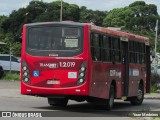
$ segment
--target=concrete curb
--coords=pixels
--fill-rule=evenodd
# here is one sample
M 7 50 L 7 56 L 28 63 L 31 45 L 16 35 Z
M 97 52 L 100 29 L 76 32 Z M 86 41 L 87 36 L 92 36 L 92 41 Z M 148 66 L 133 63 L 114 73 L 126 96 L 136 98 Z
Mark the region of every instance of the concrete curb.
M 160 97 L 144 97 L 144 99 L 159 99 L 160 101 Z
M 144 99 L 160 99 L 160 93 L 152 93 L 144 95 Z

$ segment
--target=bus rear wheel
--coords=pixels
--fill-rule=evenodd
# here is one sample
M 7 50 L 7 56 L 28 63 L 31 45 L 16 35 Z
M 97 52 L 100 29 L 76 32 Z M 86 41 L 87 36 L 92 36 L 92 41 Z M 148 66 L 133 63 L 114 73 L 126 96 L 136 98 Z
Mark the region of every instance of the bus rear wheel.
M 130 101 L 132 105 L 141 105 L 143 101 L 144 97 L 144 88 L 142 84 L 140 84 L 137 92 L 138 92 L 136 97 L 134 97 L 130 98 Z
M 109 99 L 107 99 L 106 104 L 107 110 L 111 110 L 113 108 L 114 102 L 115 92 L 114 87 L 115 86 L 111 85 L 109 95 Z
M 59 106 L 63 107 L 67 106 L 68 100 L 67 98 L 48 98 L 48 104 L 52 106 Z

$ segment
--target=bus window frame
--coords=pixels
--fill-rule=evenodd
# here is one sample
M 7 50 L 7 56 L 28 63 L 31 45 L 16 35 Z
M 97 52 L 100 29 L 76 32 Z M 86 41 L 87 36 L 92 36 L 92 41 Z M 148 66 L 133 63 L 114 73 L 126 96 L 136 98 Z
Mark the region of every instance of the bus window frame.
M 25 40 L 26 44 L 25 42 L 26 46 L 26 50 L 25 48 L 26 53 L 27 53 L 34 56 L 42 56 L 49 57 L 54 57 L 49 55 L 51 54 L 48 53 L 56 53 L 59 55 L 55 57 L 71 57 L 79 55 L 83 53 L 84 51 L 84 27 L 80 26 L 76 26 L 66 25 L 64 27 L 61 25 L 54 25 L 48 26 L 50 25 L 44 26 L 46 25 L 41 25 L 39 26 L 27 26 L 26 31 L 27 35 L 26 33 L 26 42 Z M 38 50 L 30 49 L 28 48 L 29 42 L 28 40 L 29 36 L 29 30 L 32 28 L 42 28 L 44 27 L 56 27 L 71 28 L 76 28 L 80 29 L 80 40 L 82 40 L 80 44 L 80 48 L 79 49 L 71 50 Z M 63 35 L 62 38 L 63 40 Z
M 145 42 L 139 41 L 132 39 L 130 39 L 129 42 L 129 53 L 128 51 L 129 55 L 129 63 L 132 64 L 136 64 L 145 65 L 146 64 L 145 60 L 146 52 Z M 130 43 L 133 42 L 133 46 L 131 48 Z M 131 61 L 132 58 L 131 57 L 134 56 L 133 60 L 134 58 L 134 61 Z M 142 51 L 141 46 L 143 46 L 143 50 Z M 139 57 L 139 62 L 138 60 Z M 141 62 L 140 60 L 141 58 Z M 131 55 L 132 53 L 132 56 Z
M 92 59 L 94 62 L 99 62 L 110 63 L 112 62 L 113 64 L 117 63 L 121 63 L 122 60 L 121 55 L 121 44 L 120 40 L 121 41 L 119 36 L 115 36 L 103 33 L 95 32 L 96 31 L 91 31 L 90 36 L 91 36 L 90 39 L 90 47 Z M 95 46 L 97 47 L 94 47 L 92 41 L 93 43 L 93 34 L 98 34 L 99 38 L 99 47 Z M 100 60 L 96 59 L 98 60 L 95 60 L 94 49 L 97 49 L 95 48 L 100 49 L 99 54 Z M 109 44 L 109 48 L 105 48 L 104 44 L 104 40 L 103 37 L 106 36 L 108 40 Z M 116 41 L 118 40 L 118 49 L 113 47 L 113 45 L 111 44 L 113 44 L 112 40 L 113 38 L 117 40 Z M 109 59 L 107 62 L 105 59 L 105 54 L 104 50 L 109 50 Z M 117 52 L 119 57 L 119 60 L 116 60 L 116 58 L 113 58 L 113 54 L 117 54 L 114 52 Z M 110 41 L 109 38 L 112 38 Z

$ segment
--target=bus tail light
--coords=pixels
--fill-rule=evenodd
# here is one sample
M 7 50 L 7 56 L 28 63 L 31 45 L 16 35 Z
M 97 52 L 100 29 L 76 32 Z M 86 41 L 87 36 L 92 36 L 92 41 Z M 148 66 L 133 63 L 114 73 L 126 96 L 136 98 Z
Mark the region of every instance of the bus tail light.
M 22 61 L 22 78 L 25 83 L 28 83 L 30 80 L 29 76 L 29 72 L 27 64 L 25 61 Z
M 76 84 L 80 85 L 84 83 L 86 78 L 86 62 L 83 62 L 80 68 L 78 76 L 78 83 Z

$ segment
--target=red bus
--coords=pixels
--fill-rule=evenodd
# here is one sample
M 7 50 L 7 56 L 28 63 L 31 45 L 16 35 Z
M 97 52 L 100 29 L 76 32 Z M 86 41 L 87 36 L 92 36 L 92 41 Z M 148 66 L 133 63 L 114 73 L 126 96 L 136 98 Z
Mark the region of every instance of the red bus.
M 149 40 L 148 38 L 128 33 L 108 28 L 100 27 L 87 23 L 65 22 L 47 22 L 43 23 L 39 23 L 25 24 L 23 27 L 23 32 L 21 58 L 21 94 L 39 96 L 48 98 L 48 104 L 55 106 L 66 106 L 69 99 L 78 101 L 79 102 L 84 101 L 103 104 L 107 109 L 111 109 L 114 103 L 114 99 L 121 99 L 130 101 L 134 105 L 139 105 L 143 103 L 144 94 L 150 92 L 150 51 Z

